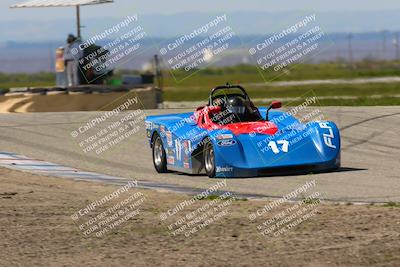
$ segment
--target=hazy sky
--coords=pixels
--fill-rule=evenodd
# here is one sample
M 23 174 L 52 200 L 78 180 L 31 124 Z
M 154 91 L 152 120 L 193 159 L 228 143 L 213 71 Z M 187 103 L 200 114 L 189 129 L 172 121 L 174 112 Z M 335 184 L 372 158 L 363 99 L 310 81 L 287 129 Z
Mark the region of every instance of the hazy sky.
M 170 14 L 193 11 L 204 12 L 219 12 L 250 11 L 271 11 L 269 12 L 296 10 L 331 11 L 359 11 L 363 10 L 376 11 L 383 10 L 400 9 L 400 0 L 281 0 L 277 1 L 259 0 L 199 0 L 195 1 L 191 0 L 115 0 L 114 3 L 92 7 L 84 7 L 82 11 L 85 18 L 96 17 L 113 16 L 118 17 L 122 15 L 135 13 L 142 14 L 159 13 L 166 14 Z M 52 8 L 24 9 L 10 9 L 9 6 L 13 4 L 23 2 L 20 0 L 0 0 L 0 20 L 18 20 L 29 19 L 42 20 L 60 18 L 66 18 L 74 16 L 74 8 Z
M 239 34 L 264 34 L 279 31 L 289 24 L 296 22 L 306 14 L 316 13 L 320 24 L 327 32 L 365 32 L 387 30 L 400 31 L 400 22 L 398 18 L 400 14 L 400 0 L 260 0 L 136 0 L 114 0 L 115 3 L 82 7 L 81 12 L 83 36 L 92 35 L 103 30 L 127 15 L 138 14 L 142 20 L 141 22 L 150 35 L 159 37 L 172 36 L 186 32 L 206 21 L 209 13 L 219 14 L 226 13 L 242 12 L 243 19 L 237 14 L 229 18 L 230 22 L 235 28 Z M 52 40 L 62 40 L 68 33 L 75 32 L 75 11 L 74 7 L 54 8 L 32 8 L 10 9 L 10 5 L 23 2 L 23 0 L 0 0 L 0 21 L 6 21 L 0 25 L 0 43 L 9 40 L 23 41 Z M 189 14 L 178 16 L 173 15 L 179 13 L 184 14 L 190 12 L 200 12 L 206 14 L 197 16 Z M 167 16 L 141 16 L 150 14 L 159 14 Z

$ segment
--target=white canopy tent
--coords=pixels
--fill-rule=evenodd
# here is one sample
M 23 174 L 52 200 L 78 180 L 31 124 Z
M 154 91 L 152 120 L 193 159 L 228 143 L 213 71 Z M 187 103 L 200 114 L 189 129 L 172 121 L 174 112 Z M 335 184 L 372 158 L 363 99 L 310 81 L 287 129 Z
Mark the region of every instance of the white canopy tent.
M 11 5 L 10 8 L 22 8 L 45 7 L 68 7 L 75 6 L 76 8 L 77 33 L 77 37 L 81 37 L 80 13 L 80 6 L 89 5 L 103 4 L 107 3 L 111 3 L 114 1 L 112 0 L 30 0 L 17 4 Z

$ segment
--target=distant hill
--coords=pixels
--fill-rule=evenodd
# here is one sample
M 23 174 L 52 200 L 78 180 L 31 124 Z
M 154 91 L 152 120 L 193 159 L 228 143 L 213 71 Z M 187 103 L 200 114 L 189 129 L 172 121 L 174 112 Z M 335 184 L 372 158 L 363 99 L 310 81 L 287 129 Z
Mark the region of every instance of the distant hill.
M 33 41 L 28 42 L 20 41 L 8 41 L 0 44 L 0 72 L 25 72 L 54 71 L 54 65 L 55 49 L 60 46 L 65 44 L 64 38 L 59 38 L 59 40 L 45 41 Z M 371 59 L 371 60 L 392 59 L 399 58 L 400 52 L 393 42 L 396 32 L 383 31 L 385 32 L 374 32 L 356 33 L 352 35 L 352 56 L 354 60 Z M 329 33 L 327 37 L 321 40 L 329 44 L 321 52 L 312 57 L 312 62 L 316 62 L 338 60 L 348 60 L 349 54 L 348 37 L 348 33 Z M 232 65 L 250 62 L 249 53 L 245 48 L 253 45 L 267 36 L 263 35 L 241 35 L 240 38 L 234 38 L 230 43 L 230 49 L 233 49 L 232 53 L 218 61 L 215 65 Z M 158 38 L 146 39 L 142 44 L 147 48 L 143 53 L 134 56 L 123 65 L 117 68 L 132 69 L 140 69 L 147 64 L 154 54 L 160 54 L 155 44 L 171 43 L 174 39 L 157 37 Z M 186 45 L 193 45 L 199 39 L 195 39 L 186 43 Z M 96 42 L 97 44 L 101 45 L 105 42 Z

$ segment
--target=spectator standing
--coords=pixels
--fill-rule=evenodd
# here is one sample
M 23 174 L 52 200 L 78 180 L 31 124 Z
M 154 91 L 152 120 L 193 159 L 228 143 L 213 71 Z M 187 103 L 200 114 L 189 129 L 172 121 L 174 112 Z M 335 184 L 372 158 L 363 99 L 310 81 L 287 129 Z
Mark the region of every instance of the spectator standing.
M 64 51 L 64 47 L 58 47 L 56 51 L 56 60 L 55 64 L 56 78 L 56 85 L 61 87 L 65 87 L 67 84 L 67 82 L 65 70 Z
M 78 67 L 78 60 L 82 57 L 82 53 L 79 47 L 80 43 L 80 40 L 76 38 L 73 34 L 69 34 L 67 40 L 67 44 L 64 51 L 64 59 L 66 68 L 67 76 L 68 86 L 75 86 L 80 84 L 79 78 Z

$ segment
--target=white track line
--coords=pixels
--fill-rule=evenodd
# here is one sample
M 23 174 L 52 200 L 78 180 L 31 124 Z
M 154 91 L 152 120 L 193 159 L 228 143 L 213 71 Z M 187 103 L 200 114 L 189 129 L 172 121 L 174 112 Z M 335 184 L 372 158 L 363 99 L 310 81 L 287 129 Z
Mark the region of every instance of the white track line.
M 97 179 L 105 179 L 109 180 L 116 179 L 120 180 L 125 178 L 118 177 L 101 174 L 93 172 L 81 171 L 75 168 L 68 167 L 61 165 L 49 162 L 27 158 L 26 156 L 20 155 L 14 153 L 6 152 L 0 152 L 0 166 L 7 168 L 21 171 L 25 171 L 38 174 L 44 174 L 57 177 L 73 177 L 90 180 Z
M 0 167 L 42 175 L 88 181 L 99 182 L 116 185 L 125 185 L 130 180 L 127 178 L 107 175 L 94 172 L 84 171 L 54 163 L 45 161 L 32 159 L 25 156 L 14 153 L 0 151 Z M 190 195 L 200 194 L 205 189 L 183 187 L 178 185 L 158 183 L 149 181 L 138 181 L 138 186 L 142 188 L 146 188 L 165 192 L 182 193 Z M 244 194 L 233 192 L 236 196 L 256 200 L 269 199 L 267 200 L 279 199 L 279 196 L 266 196 L 254 194 Z M 360 202 L 346 201 L 323 199 L 323 201 L 340 204 L 345 204 L 349 203 L 362 205 L 365 204 L 370 204 L 370 202 Z M 301 199 L 298 199 L 287 202 L 296 202 L 301 201 Z M 385 202 L 375 202 L 375 204 L 382 204 Z M 221 191 L 220 194 L 226 193 L 225 191 Z

